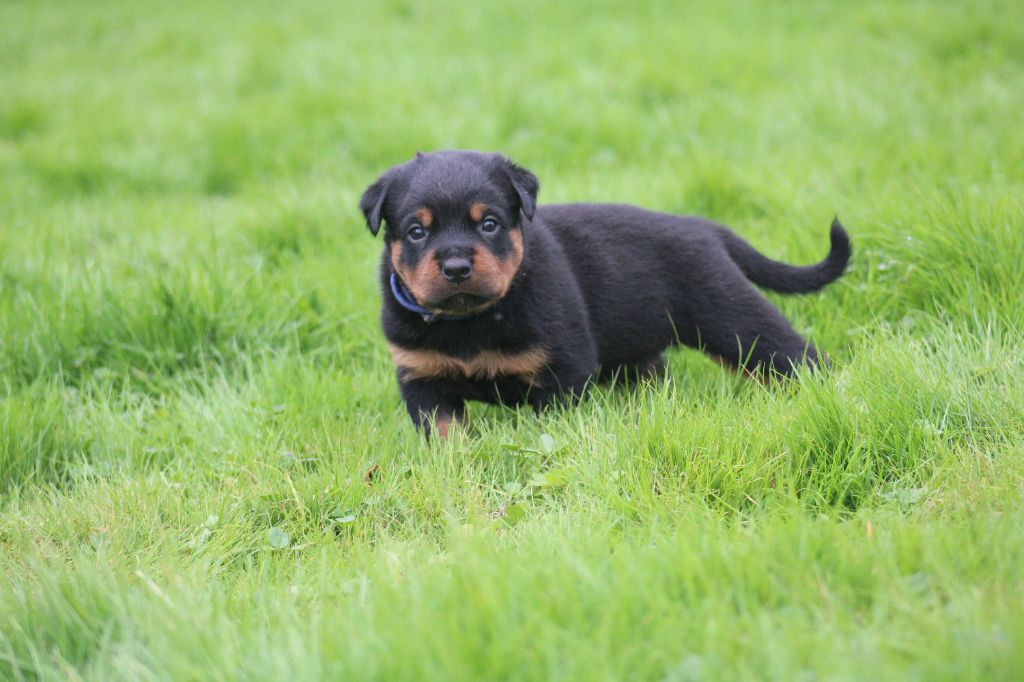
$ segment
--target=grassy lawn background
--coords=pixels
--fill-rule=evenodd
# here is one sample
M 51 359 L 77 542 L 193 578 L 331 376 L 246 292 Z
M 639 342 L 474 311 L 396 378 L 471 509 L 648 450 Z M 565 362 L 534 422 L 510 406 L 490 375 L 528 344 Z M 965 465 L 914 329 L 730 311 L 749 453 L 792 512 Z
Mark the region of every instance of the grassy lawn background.
M 0 679 L 611 679 L 1020 679 L 1024 674 L 1024 204 L 1024 10 L 1018 2 L 552 3 L 465 4 L 361 3 L 37 3 L 13 0 L 0 10 Z M 357 197 L 380 171 L 417 151 L 453 147 L 503 151 L 541 176 L 541 201 L 617 201 L 720 219 L 776 259 L 812 263 L 827 251 L 827 225 L 837 213 L 854 237 L 855 256 L 847 277 L 816 296 L 772 299 L 833 358 L 834 372 L 770 391 L 727 374 L 695 352 L 673 351 L 670 381 L 634 389 L 598 389 L 580 408 L 545 415 L 473 406 L 470 426 L 444 443 L 425 444 L 407 422 L 377 320 L 376 265 L 380 246 L 363 227 Z

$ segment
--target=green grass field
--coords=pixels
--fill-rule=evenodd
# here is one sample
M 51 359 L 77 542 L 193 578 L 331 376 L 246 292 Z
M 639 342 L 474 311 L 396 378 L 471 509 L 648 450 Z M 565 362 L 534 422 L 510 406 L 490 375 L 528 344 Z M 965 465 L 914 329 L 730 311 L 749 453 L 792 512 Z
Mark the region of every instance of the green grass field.
M 1021 679 L 1024 675 L 1024 10 L 1019 2 L 606 3 L 415 4 L 7 2 L 0 9 L 0 680 L 453 679 L 612 680 Z M 825 255 L 828 224 L 837 213 L 851 232 L 856 252 L 847 277 L 816 296 L 771 298 L 833 359 L 833 371 L 770 390 L 728 374 L 694 351 L 672 351 L 667 382 L 594 392 L 580 407 L 546 414 L 473 406 L 470 425 L 445 442 L 423 443 L 404 414 L 378 320 L 377 241 L 364 229 L 357 198 L 380 171 L 417 151 L 453 147 L 503 151 L 541 176 L 541 201 L 618 201 L 724 221 L 772 257 L 807 264 Z

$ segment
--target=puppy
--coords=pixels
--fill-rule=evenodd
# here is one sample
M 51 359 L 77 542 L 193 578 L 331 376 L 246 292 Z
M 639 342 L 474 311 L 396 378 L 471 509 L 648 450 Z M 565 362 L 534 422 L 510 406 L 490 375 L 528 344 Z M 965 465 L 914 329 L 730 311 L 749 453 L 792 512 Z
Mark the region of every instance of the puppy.
M 453 421 L 461 419 L 467 399 L 514 405 L 525 402 L 538 411 L 558 399 L 576 400 L 592 380 L 615 374 L 650 374 L 663 368 L 661 353 L 676 342 L 701 349 L 724 364 L 759 376 L 790 375 L 800 365 L 818 366 L 819 354 L 752 285 L 788 294 L 817 291 L 843 274 L 852 252 L 848 235 L 837 220 L 831 226 L 831 251 L 816 265 L 798 267 L 770 260 L 726 228 L 704 219 L 663 214 L 625 205 L 593 204 L 537 205 L 538 177 L 501 155 L 467 151 L 441 151 L 422 155 L 388 170 L 364 192 L 359 205 L 374 236 L 385 225 L 386 242 L 380 266 L 382 325 L 396 366 L 401 393 L 413 422 L 429 436 L 433 428 L 443 438 Z

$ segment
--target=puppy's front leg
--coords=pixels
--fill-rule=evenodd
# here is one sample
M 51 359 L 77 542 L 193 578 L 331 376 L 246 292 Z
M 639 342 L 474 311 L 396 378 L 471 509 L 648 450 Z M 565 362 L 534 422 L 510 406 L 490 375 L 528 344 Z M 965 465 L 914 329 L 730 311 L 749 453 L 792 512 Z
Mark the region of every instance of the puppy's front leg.
M 551 365 L 549 374 L 541 385 L 534 386 L 528 395 L 528 401 L 538 415 L 550 405 L 559 403 L 570 404 L 576 404 L 583 395 L 596 372 L 596 368 L 582 363 Z
M 432 430 L 436 428 L 437 435 L 442 438 L 447 437 L 451 425 L 462 418 L 464 411 L 464 400 L 445 392 L 438 382 L 420 379 L 404 380 L 400 379 L 400 390 L 410 416 L 416 427 L 422 429 L 427 438 L 431 437 Z

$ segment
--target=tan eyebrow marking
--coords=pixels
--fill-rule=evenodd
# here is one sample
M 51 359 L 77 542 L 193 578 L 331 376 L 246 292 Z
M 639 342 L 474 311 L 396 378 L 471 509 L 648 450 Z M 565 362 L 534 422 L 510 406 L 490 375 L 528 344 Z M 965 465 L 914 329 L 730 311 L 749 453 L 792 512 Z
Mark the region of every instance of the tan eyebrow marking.
M 430 227 L 433 222 L 433 214 L 429 209 L 424 207 L 419 209 L 414 212 L 414 215 L 423 227 Z
M 486 213 L 487 207 L 483 202 L 476 202 L 469 206 L 469 212 L 471 219 L 475 222 L 480 222 Z

